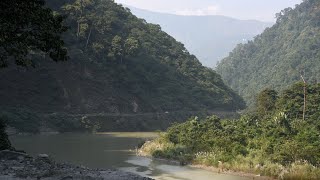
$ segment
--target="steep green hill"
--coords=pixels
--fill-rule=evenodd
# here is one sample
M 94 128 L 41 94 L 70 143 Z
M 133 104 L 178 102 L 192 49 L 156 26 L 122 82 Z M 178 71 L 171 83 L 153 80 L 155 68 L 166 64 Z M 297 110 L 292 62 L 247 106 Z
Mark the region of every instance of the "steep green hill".
M 253 40 L 245 44 L 240 44 L 232 51 L 228 57 L 221 61 L 217 68 L 217 72 L 221 74 L 226 84 L 230 86 L 243 97 L 247 101 L 251 104 L 256 93 L 265 88 L 273 88 L 280 90 L 285 88 L 292 83 L 301 80 L 299 75 L 303 73 L 308 82 L 320 82 L 320 1 L 316 0 L 306 0 L 294 9 L 288 8 L 277 14 L 277 23 L 272 27 L 267 29 Z
M 61 1 L 50 1 L 49 6 L 57 10 L 62 14 L 67 15 L 66 25 L 71 29 L 63 36 L 71 59 L 65 63 L 56 63 L 49 61 L 46 55 L 39 56 L 34 55 L 40 62 L 36 68 L 27 70 L 14 67 L 0 70 L 0 106 L 7 111 L 14 111 L 19 108 L 40 113 L 62 113 L 83 114 L 102 113 L 109 114 L 160 113 L 178 111 L 221 110 L 232 111 L 244 108 L 244 103 L 242 99 L 223 83 L 220 76 L 212 70 L 201 65 L 197 58 L 189 53 L 182 44 L 161 30 L 159 25 L 149 24 L 133 15 L 126 9 L 110 0 L 82 0 L 68 1 L 61 7 Z

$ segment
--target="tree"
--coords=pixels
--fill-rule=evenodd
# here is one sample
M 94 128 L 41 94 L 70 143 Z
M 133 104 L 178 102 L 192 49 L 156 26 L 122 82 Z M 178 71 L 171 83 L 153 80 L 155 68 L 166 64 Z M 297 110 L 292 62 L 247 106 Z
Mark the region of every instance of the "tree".
M 48 54 L 51 59 L 55 61 L 62 61 L 67 59 L 67 51 L 61 38 L 61 34 L 67 30 L 67 29 L 62 23 L 64 19 L 62 16 L 56 14 L 50 9 L 45 7 L 45 0 L 1 0 L 0 5 L 0 67 L 6 67 L 11 64 L 12 60 L 16 65 L 23 66 L 32 66 L 36 65 L 32 58 L 31 54 L 36 54 L 43 53 Z
M 111 47 L 112 45 L 111 51 L 112 55 L 117 59 L 121 59 L 121 63 L 122 63 L 123 55 L 123 51 L 122 38 L 120 36 L 116 35 L 112 40 Z
M 267 114 L 267 113 L 272 111 L 273 110 L 274 110 L 277 98 L 278 98 L 278 95 L 276 91 L 271 89 L 269 89 L 267 88 L 260 92 L 257 97 L 257 110 L 259 114 L 263 116 Z
M 304 74 L 303 76 L 301 72 L 300 75 L 304 85 L 303 87 L 304 91 L 304 98 L 303 113 L 303 120 L 305 120 L 306 105 L 307 101 L 306 97 L 307 91 L 307 85 L 306 81 L 304 77 Z
M 139 47 L 139 43 L 135 38 L 129 37 L 125 42 L 125 46 L 124 44 L 125 50 L 125 54 L 128 56 L 135 56 L 137 54 Z
M 95 1 L 93 0 L 76 0 L 71 4 L 67 4 L 64 6 L 63 7 L 64 11 L 70 15 L 69 17 L 75 21 L 77 25 L 77 31 L 76 35 L 79 40 L 79 37 L 84 38 L 86 38 L 86 47 L 87 47 L 90 37 L 92 30 L 93 23 L 92 23 L 90 19 L 92 19 L 93 15 L 90 13 L 88 13 L 88 10 L 94 7 L 95 3 Z M 89 33 L 86 32 L 89 30 Z M 86 36 L 86 34 L 88 34 L 87 37 Z

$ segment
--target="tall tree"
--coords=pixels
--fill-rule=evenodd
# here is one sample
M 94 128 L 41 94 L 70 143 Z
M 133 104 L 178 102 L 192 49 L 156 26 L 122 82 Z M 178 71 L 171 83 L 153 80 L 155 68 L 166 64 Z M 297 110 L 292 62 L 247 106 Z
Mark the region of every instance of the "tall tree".
M 6 67 L 14 62 L 20 66 L 34 66 L 35 62 L 31 59 L 31 54 L 43 53 L 48 54 L 51 59 L 55 61 L 67 60 L 67 51 L 61 38 L 61 34 L 68 29 L 62 24 L 64 18 L 61 16 L 56 14 L 50 9 L 45 7 L 45 0 L 1 0 L 0 5 L 0 67 Z
M 129 37 L 125 42 L 124 46 L 125 50 L 125 54 L 129 56 L 135 56 L 137 53 L 139 48 L 139 44 L 138 40 L 134 39 L 136 38 Z
M 303 113 L 303 120 L 305 120 L 306 106 L 307 101 L 306 97 L 307 91 L 307 83 L 305 79 L 303 74 L 301 73 L 300 75 L 304 85 L 303 87 L 304 91 L 304 98 Z
M 273 111 L 275 108 L 276 101 L 278 97 L 278 93 L 274 90 L 270 89 L 267 88 L 260 92 L 257 97 L 257 110 L 259 114 L 263 116 L 267 114 L 269 112 Z
M 111 52 L 113 56 L 117 59 L 120 59 L 122 64 L 123 57 L 124 53 L 123 55 L 123 51 L 122 38 L 120 36 L 116 35 L 113 39 L 111 45 L 112 47 Z

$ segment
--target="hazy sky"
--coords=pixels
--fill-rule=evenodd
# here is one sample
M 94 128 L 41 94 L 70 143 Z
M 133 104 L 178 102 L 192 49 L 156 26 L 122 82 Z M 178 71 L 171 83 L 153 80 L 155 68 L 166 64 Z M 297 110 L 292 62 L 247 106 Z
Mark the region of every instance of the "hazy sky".
M 115 2 L 153 11 L 160 12 L 176 14 L 185 15 L 223 15 L 232 17 L 240 19 L 253 19 L 265 21 L 275 21 L 275 13 L 279 12 L 283 9 L 287 7 L 293 7 L 303 1 L 301 0 L 115 0 Z

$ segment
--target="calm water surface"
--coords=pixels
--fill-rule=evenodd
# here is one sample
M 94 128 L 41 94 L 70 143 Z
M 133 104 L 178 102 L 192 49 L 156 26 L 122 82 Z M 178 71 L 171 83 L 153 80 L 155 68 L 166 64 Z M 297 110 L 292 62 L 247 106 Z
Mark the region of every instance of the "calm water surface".
M 55 160 L 62 162 L 68 162 L 83 165 L 92 168 L 115 168 L 153 178 L 159 180 L 248 180 L 248 178 L 217 174 L 209 171 L 189 167 L 185 166 L 183 167 L 164 162 L 162 161 L 152 160 L 148 158 L 135 156 L 135 148 L 146 140 L 157 137 L 157 133 L 112 133 L 90 134 L 79 134 L 70 133 L 66 134 L 42 135 L 31 135 L 25 136 L 19 135 L 10 137 L 13 145 L 18 149 L 22 149 L 33 156 L 42 153 L 50 154 Z

